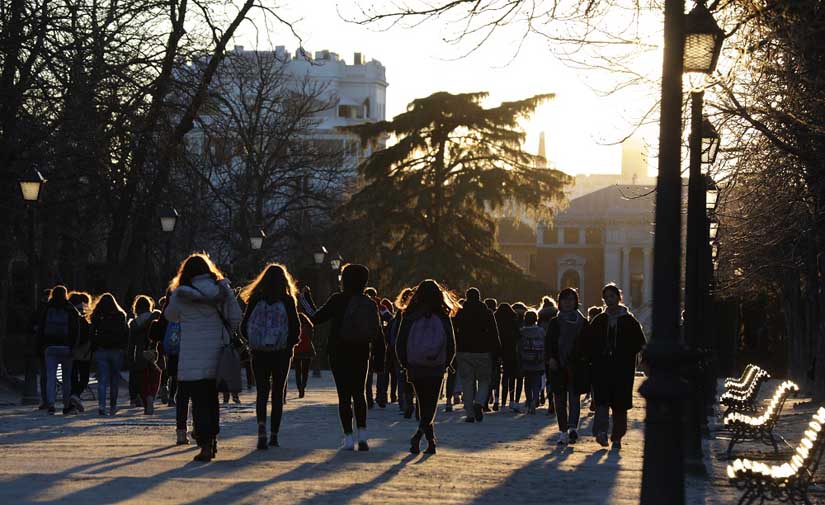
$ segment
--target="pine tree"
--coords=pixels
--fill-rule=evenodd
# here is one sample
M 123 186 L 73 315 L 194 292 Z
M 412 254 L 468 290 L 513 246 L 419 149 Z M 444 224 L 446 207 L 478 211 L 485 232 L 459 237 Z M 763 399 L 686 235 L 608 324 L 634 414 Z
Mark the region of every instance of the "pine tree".
M 541 291 L 541 286 L 523 274 L 519 268 L 495 248 L 495 219 L 492 213 L 513 202 L 538 218 L 549 218 L 552 213 L 551 205 L 564 199 L 563 188 L 570 178 L 559 171 L 539 167 L 539 158 L 521 149 L 526 135 L 517 122 L 532 113 L 539 104 L 552 98 L 553 94 L 544 94 L 486 109 L 479 103 L 488 96 L 485 92 L 458 94 L 438 92 L 430 96 L 413 101 L 406 111 L 391 120 L 343 128 L 358 135 L 363 143 L 386 136 L 394 136 L 398 142 L 366 158 L 359 168 L 365 186 L 343 207 L 338 233 L 347 236 L 348 249 L 358 257 L 372 258 L 371 265 L 378 268 L 381 285 L 395 289 L 431 277 L 457 288 L 473 284 L 502 296 L 532 296 Z

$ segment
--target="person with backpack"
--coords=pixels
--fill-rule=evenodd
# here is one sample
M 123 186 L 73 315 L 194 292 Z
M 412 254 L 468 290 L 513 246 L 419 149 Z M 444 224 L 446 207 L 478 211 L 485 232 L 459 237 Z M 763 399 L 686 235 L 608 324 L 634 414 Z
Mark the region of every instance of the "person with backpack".
M 292 277 L 284 266 L 276 263 L 269 263 L 252 282 L 241 290 L 240 296 L 246 307 L 241 326 L 242 333 L 247 339 L 251 352 L 251 361 L 257 386 L 256 415 L 258 426 L 258 450 L 279 446 L 278 435 L 283 411 L 284 393 L 295 346 L 300 342 L 301 326 L 296 306 L 297 289 Z M 266 412 L 270 390 L 271 396 L 270 436 L 267 443 Z
M 241 320 L 241 311 L 230 284 L 206 253 L 195 253 L 186 258 L 181 264 L 175 277 L 170 284 L 171 296 L 163 314 L 170 323 L 180 323 L 180 345 L 178 361 L 178 387 L 186 389 L 192 402 L 194 431 L 200 451 L 194 458 L 196 462 L 209 462 L 217 455 L 217 436 L 220 431 L 218 392 L 218 364 L 222 352 L 229 348 L 232 333 Z
M 590 390 L 590 360 L 587 341 L 587 334 L 589 327 L 587 320 L 579 310 L 579 294 L 574 288 L 565 288 L 558 294 L 559 306 L 558 315 L 551 320 L 546 335 L 547 365 L 550 376 L 549 381 L 560 434 L 558 443 L 562 445 L 569 443 L 574 444 L 578 439 L 578 428 L 580 413 L 581 395 Z
M 478 288 L 469 288 L 466 293 L 466 302 L 456 314 L 455 320 L 458 372 L 463 387 L 464 405 L 466 415 L 465 422 L 481 422 L 483 418 L 483 405 L 487 398 L 491 379 L 492 361 L 499 354 L 501 347 L 496 322 L 493 314 L 481 301 L 481 296 Z
M 622 293 L 615 284 L 608 284 L 603 289 L 602 293 L 605 304 L 604 312 L 596 316 L 591 323 L 588 333 L 592 366 L 592 373 L 594 400 L 596 411 L 593 422 L 593 432 L 598 443 L 604 447 L 608 445 L 608 430 L 610 423 L 608 410 L 612 411 L 612 428 L 610 438 L 613 450 L 620 450 L 622 446 L 621 441 L 627 430 L 627 412 L 632 406 L 633 387 L 635 379 L 636 357 L 646 343 L 644 333 L 639 322 L 622 303 Z
M 88 386 L 89 382 L 92 354 L 90 335 L 90 327 L 86 317 L 90 309 L 92 298 L 87 292 L 74 291 L 69 294 L 69 300 L 79 313 L 77 333 L 77 339 L 72 350 L 73 360 L 71 382 L 70 413 L 82 412 L 86 411 L 80 397 Z
M 98 395 L 99 415 L 106 416 L 106 394 L 108 389 L 110 396 L 109 409 L 109 415 L 114 416 L 117 411 L 120 372 L 124 364 L 125 354 L 129 341 L 129 329 L 126 312 L 122 309 L 111 293 L 105 293 L 97 301 L 90 315 L 91 333 L 91 339 L 93 346 L 98 378 Z
M 77 339 L 79 314 L 73 305 L 69 302 L 65 286 L 59 285 L 54 287 L 51 291 L 48 303 L 43 313 L 41 322 L 38 328 L 38 341 L 45 357 L 46 387 L 46 405 L 48 414 L 53 415 L 56 411 L 55 407 L 57 384 L 57 366 L 61 365 L 62 373 L 63 414 L 68 414 L 71 410 L 71 383 L 73 371 L 73 355 L 72 350 Z
M 371 353 L 375 363 L 383 363 L 385 350 L 383 335 L 377 305 L 363 293 L 369 279 L 369 268 L 359 264 L 346 264 L 341 273 L 341 291 L 332 294 L 325 304 L 313 315 L 313 322 L 317 324 L 332 321 L 328 344 L 329 360 L 338 395 L 339 418 L 344 432 L 343 450 L 354 450 L 356 438 L 353 434 L 353 405 L 357 430 L 358 451 L 369 451 L 367 432 L 367 407 L 365 387 Z
M 455 356 L 456 344 L 450 317 L 456 308 L 451 296 L 440 287 L 436 281 L 428 278 L 419 284 L 403 315 L 396 343 L 396 351 L 400 365 L 404 369 L 407 381 L 412 384 L 415 395 L 418 401 L 420 418 L 418 428 L 411 440 L 410 452 L 416 454 L 420 452 L 421 437 L 425 437 L 428 443 L 425 453 L 436 454 L 436 440 L 434 432 L 434 422 L 439 396 L 447 369 L 451 368 Z
M 298 390 L 299 398 L 305 397 L 311 363 L 316 355 L 316 352 L 313 344 L 314 334 L 314 327 L 309 317 L 303 312 L 299 310 L 299 315 L 301 330 L 297 347 L 295 349 L 294 365 L 295 371 L 295 383 Z
M 525 315 L 520 333 L 521 337 L 518 346 L 518 357 L 520 373 L 524 378 L 525 382 L 526 404 L 528 414 L 535 414 L 538 403 L 541 380 L 544 373 L 545 351 L 544 339 L 545 333 L 543 329 L 537 325 L 538 315 L 534 310 L 528 310 Z
M 137 295 L 133 301 L 132 308 L 133 318 L 129 322 L 129 334 L 128 359 L 132 364 L 130 375 L 134 373 L 137 378 L 137 388 L 139 403 L 143 406 L 145 415 L 150 415 L 154 413 L 154 400 L 159 388 L 162 373 L 158 364 L 159 356 L 157 349 L 157 341 L 150 339 L 151 328 L 161 314 L 154 309 L 154 301 L 146 295 Z

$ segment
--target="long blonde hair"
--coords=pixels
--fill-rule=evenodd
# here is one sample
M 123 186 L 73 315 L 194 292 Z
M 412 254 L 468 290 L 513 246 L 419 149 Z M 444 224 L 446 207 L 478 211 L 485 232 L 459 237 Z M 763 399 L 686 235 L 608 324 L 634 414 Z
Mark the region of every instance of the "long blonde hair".
M 252 282 L 251 282 L 241 290 L 240 295 L 241 300 L 247 305 L 252 298 L 259 297 L 274 299 L 279 299 L 285 297 L 291 297 L 295 302 L 297 294 L 297 289 L 295 281 L 284 265 L 272 262 L 266 265 Z
M 206 252 L 198 252 L 190 255 L 179 266 L 176 276 L 172 279 L 168 288 L 170 292 L 182 285 L 191 286 L 192 278 L 199 275 L 208 274 L 212 276 L 216 281 L 222 280 L 224 276 L 220 269 L 214 263 Z

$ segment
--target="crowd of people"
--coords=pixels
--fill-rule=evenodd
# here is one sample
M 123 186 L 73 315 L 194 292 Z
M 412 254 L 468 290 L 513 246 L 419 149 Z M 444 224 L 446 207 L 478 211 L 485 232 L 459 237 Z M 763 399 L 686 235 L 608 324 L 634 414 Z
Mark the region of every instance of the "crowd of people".
M 92 361 L 96 366 L 98 415 L 116 415 L 121 371 L 128 370 L 130 407 L 142 407 L 151 416 L 158 400 L 176 409 L 177 443 L 183 445 L 192 437 L 200 448 L 195 461 L 209 461 L 217 455 L 220 426 L 219 394 L 238 402 L 241 368 L 232 368 L 225 349 L 237 349 L 247 371 L 247 384 L 256 388 L 257 449 L 278 447 L 289 372 L 293 368 L 299 399 L 306 395 L 310 364 L 315 356 L 313 337 L 315 325 L 329 323 L 327 354 L 336 389 L 344 450 L 368 451 L 367 410 L 397 402 L 400 414 L 419 422 L 409 444 L 411 453 L 419 453 L 424 439 L 428 455 L 436 453 L 435 419 L 440 399 L 445 398 L 445 412 L 451 412 L 461 396 L 466 423 L 481 423 L 488 412 L 508 410 L 533 415 L 546 404 L 546 414 L 556 416 L 559 444 L 577 443 L 582 397 L 590 397 L 590 408 L 594 411 L 593 436 L 600 445 L 618 450 L 625 435 L 639 353 L 646 341 L 640 324 L 622 303 L 621 289 L 610 283 L 602 290 L 603 305 L 582 313 L 577 290 L 565 287 L 555 299 L 545 296 L 536 311 L 523 302 L 510 304 L 483 297 L 473 286 L 460 298 L 431 278 L 402 290 L 392 302 L 369 287 L 369 268 L 355 263 L 342 267 L 339 290 L 318 308 L 307 287 L 300 292 L 285 265 L 268 263 L 252 282 L 236 291 L 206 253 L 194 253 L 182 262 L 164 297 L 156 302 L 146 294 L 135 297 L 128 314 L 110 292 L 97 297 L 56 285 L 34 321 L 41 364 L 41 408 L 54 415 L 60 365 L 64 416 L 84 412 L 81 395 L 88 387 Z M 193 430 L 188 431 L 190 404 Z M 238 380 L 225 380 L 228 370 Z

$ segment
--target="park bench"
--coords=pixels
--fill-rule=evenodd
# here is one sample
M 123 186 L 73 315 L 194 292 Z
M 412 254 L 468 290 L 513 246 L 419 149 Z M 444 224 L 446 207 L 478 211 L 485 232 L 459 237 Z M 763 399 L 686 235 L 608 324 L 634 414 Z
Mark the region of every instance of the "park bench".
M 762 385 L 771 378 L 767 372 L 760 368 L 754 373 L 749 385 L 745 391 L 735 390 L 726 391 L 720 398 L 720 403 L 726 408 L 725 415 L 734 412 L 755 412 L 754 404 L 757 398 Z
M 727 474 L 732 484 L 737 488 L 745 491 L 737 505 L 751 504 L 758 500 L 762 502 L 773 501 L 810 504 L 807 493 L 818 467 L 825 446 L 822 428 L 825 423 L 825 408 L 820 407 L 810 422 L 801 441 L 790 460 L 778 465 L 771 465 L 746 459 L 737 459 L 727 466 Z
M 59 362 L 57 365 L 56 374 L 57 392 L 60 393 L 63 387 L 63 379 L 62 366 Z M 93 386 L 97 386 L 98 380 L 96 376 L 91 376 L 90 374 L 89 382 L 86 389 L 91 395 L 93 400 L 95 399 L 95 395 L 94 391 Z
M 730 430 L 732 434 L 727 451 L 728 458 L 730 458 L 733 448 L 738 443 L 744 441 L 759 441 L 773 446 L 774 452 L 778 454 L 777 440 L 773 433 L 774 427 L 783 407 L 788 395 L 799 390 L 798 386 L 791 381 L 786 381 L 778 386 L 765 411 L 760 416 L 752 416 L 737 412 L 730 413 L 724 417 L 723 424 Z
M 726 378 L 724 384 L 726 391 L 732 389 L 741 390 L 747 387 L 747 385 L 751 379 L 751 374 L 756 371 L 759 367 L 753 364 L 748 364 L 743 371 L 741 376 L 737 378 Z

